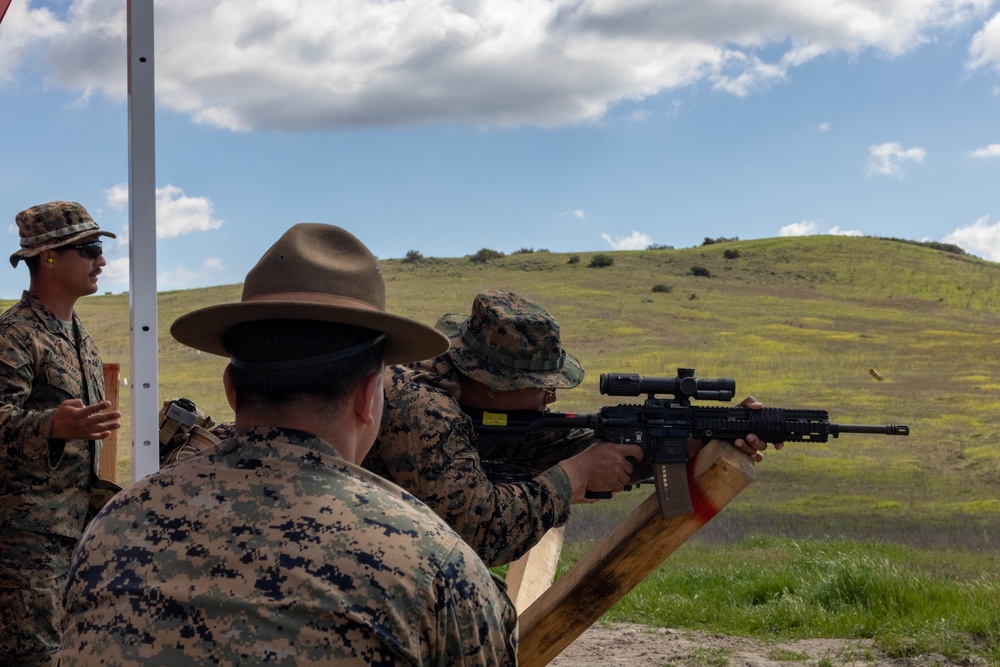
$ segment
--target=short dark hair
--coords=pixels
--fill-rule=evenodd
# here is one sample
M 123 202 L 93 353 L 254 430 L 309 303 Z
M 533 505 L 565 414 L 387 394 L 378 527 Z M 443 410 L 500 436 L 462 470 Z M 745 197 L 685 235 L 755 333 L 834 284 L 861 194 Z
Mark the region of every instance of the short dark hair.
M 382 341 L 372 347 L 335 361 L 313 364 L 291 369 L 246 369 L 231 363 L 228 370 L 236 398 L 237 408 L 258 402 L 280 405 L 300 396 L 320 397 L 328 401 L 339 401 L 348 397 L 362 380 L 381 369 L 386 342 Z M 375 339 L 379 332 L 363 327 L 310 320 L 264 320 L 238 324 L 230 328 L 223 336 L 223 345 L 233 359 L 245 362 L 274 362 L 304 359 L 326 355 Z

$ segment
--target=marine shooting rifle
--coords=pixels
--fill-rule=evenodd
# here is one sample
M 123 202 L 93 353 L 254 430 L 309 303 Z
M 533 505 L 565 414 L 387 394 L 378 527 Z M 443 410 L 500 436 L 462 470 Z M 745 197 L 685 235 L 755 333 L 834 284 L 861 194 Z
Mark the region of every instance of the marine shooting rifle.
M 734 440 L 753 433 L 767 442 L 824 442 L 843 433 L 855 433 L 908 436 L 908 425 L 864 425 L 831 423 L 825 410 L 804 409 L 691 406 L 691 400 L 729 401 L 734 397 L 736 386 L 733 378 L 696 378 L 694 369 L 678 368 L 677 377 L 645 377 L 637 374 L 609 373 L 600 375 L 600 394 L 614 396 L 647 396 L 641 405 L 622 404 L 602 407 L 598 413 L 582 414 L 528 411 L 499 411 L 462 409 L 472 418 L 484 467 L 490 470 L 489 453 L 501 444 L 522 441 L 528 433 L 539 431 L 564 431 L 576 428 L 591 428 L 597 438 L 615 443 L 640 445 L 644 450 L 644 461 L 652 463 L 653 477 L 664 519 L 693 512 L 687 480 L 688 438 Z

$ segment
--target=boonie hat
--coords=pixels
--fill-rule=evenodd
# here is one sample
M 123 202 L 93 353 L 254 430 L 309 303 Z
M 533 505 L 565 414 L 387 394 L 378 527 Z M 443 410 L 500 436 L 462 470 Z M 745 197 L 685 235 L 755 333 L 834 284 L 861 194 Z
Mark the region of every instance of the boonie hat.
M 470 316 L 447 314 L 439 319 L 435 326 L 449 337 L 452 343 L 447 355 L 462 373 L 496 391 L 530 388 L 572 388 L 582 383 L 584 371 L 578 360 L 561 348 L 559 325 L 549 313 L 530 300 L 504 290 L 491 290 L 476 295 Z
M 299 223 L 290 228 L 262 257 L 246 276 L 240 302 L 205 307 L 179 317 L 171 326 L 171 334 L 177 341 L 196 349 L 223 356 L 230 356 L 223 346 L 223 335 L 232 326 L 247 322 L 267 320 L 310 320 L 366 327 L 386 334 L 385 363 L 403 363 L 425 359 L 442 354 L 449 347 L 447 338 L 430 326 L 386 312 L 384 280 L 375 256 L 354 236 L 340 227 L 317 223 Z
M 20 260 L 36 256 L 46 250 L 72 244 L 81 239 L 95 235 L 116 238 L 115 234 L 100 229 L 84 207 L 79 203 L 68 201 L 53 201 L 29 208 L 17 214 L 16 218 L 20 239 L 20 249 L 10 256 L 11 265 L 15 268 Z

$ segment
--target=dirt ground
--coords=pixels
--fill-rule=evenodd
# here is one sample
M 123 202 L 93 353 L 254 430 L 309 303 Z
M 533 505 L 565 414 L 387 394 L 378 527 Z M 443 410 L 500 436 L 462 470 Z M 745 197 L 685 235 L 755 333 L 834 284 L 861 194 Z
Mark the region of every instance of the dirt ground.
M 699 632 L 682 631 L 633 625 L 618 625 L 611 628 L 595 625 L 578 638 L 549 664 L 553 667 L 632 667 L 648 665 L 659 667 L 961 667 L 988 667 L 988 662 L 980 660 L 951 661 L 941 655 L 931 654 L 902 659 L 888 659 L 866 640 L 813 639 L 787 642 L 771 643 Z

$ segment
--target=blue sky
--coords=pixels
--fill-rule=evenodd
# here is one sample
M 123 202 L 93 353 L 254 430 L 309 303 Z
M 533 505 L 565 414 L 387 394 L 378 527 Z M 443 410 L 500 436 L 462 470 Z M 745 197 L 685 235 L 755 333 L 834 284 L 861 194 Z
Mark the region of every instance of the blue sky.
M 526 247 L 564 252 L 699 245 L 705 237 L 761 238 L 808 234 L 855 234 L 950 242 L 992 262 L 1000 260 L 1000 0 L 701 0 L 400 0 L 392 3 L 354 0 L 156 0 L 158 289 L 169 290 L 237 282 L 286 227 L 301 221 L 329 222 L 350 229 L 381 258 L 402 257 L 411 249 L 430 257 L 462 257 L 485 247 L 509 253 Z M 13 0 L 0 28 L 0 244 L 12 253 L 19 243 L 13 218 L 19 210 L 54 198 L 80 201 L 120 242 L 109 242 L 101 291 L 128 290 L 126 2 L 105 0 Z M 4 264 L 0 298 L 16 298 L 27 284 L 27 271 Z

